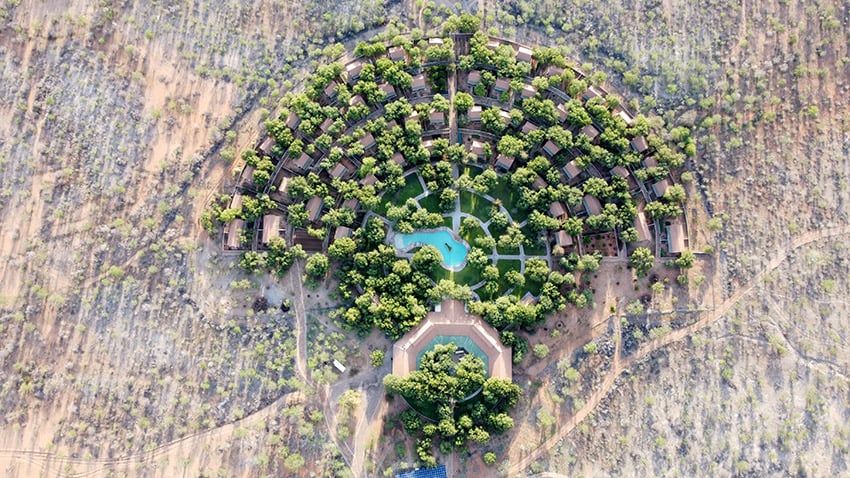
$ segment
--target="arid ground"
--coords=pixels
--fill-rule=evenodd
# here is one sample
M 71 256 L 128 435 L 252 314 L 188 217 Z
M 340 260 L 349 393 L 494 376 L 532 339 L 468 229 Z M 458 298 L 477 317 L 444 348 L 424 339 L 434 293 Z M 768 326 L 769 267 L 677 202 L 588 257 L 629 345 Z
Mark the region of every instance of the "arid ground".
M 531 44 L 564 45 L 575 59 L 607 74 L 608 84 L 650 117 L 695 128 L 699 154 L 689 163 L 691 243 L 700 260 L 681 286 L 674 270 L 659 263 L 647 279 L 634 280 L 624 263 L 606 262 L 593 279 L 595 308 L 554 316 L 528 340 L 550 346 L 547 358 L 529 357 L 513 369 L 526 394 L 515 413 L 516 429 L 469 456 L 440 456 L 453 476 L 841 476 L 850 473 L 850 301 L 850 206 L 850 2 L 786 0 L 593 2 L 581 0 L 480 1 L 441 5 L 410 1 L 235 1 L 197 2 L 6 0 L 0 9 L 0 476 L 108 476 L 387 476 L 414 461 L 396 421 L 403 404 L 385 399 L 380 380 L 390 367 L 372 368 L 367 357 L 372 349 L 390 350 L 390 341 L 376 334 L 363 340 L 341 331 L 326 315 L 334 298 L 303 286 L 299 264 L 283 279 L 245 275 L 200 226 L 199 217 L 210 200 L 230 186 L 239 151 L 254 144 L 283 92 L 297 87 L 304 74 L 343 50 L 327 46 L 344 41 L 347 47 L 382 30 L 438 30 L 449 8 L 481 13 L 489 32 Z M 637 320 L 624 314 L 633 298 L 642 298 L 654 312 Z M 487 468 L 480 458 L 486 450 L 497 453 L 497 464 Z M 342 358 L 349 369 L 339 377 L 329 363 Z M 277 307 L 288 298 L 293 306 L 285 313 Z

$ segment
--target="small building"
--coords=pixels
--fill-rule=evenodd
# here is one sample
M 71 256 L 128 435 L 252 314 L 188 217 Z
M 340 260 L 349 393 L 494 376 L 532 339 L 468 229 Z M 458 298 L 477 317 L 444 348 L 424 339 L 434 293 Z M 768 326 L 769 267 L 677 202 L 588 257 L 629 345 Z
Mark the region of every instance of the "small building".
M 591 86 L 586 89 L 583 95 L 583 99 L 586 101 L 595 98 L 604 96 L 604 92 L 599 89 L 595 86 Z
M 395 475 L 395 478 L 447 478 L 447 473 L 445 465 L 441 465 L 431 468 L 419 468 L 399 473 Z
M 312 158 L 305 153 L 302 153 L 297 160 L 293 161 L 293 166 L 298 169 L 303 171 L 307 169 L 310 162 Z
M 434 144 L 433 140 L 428 140 L 422 142 L 423 149 L 424 148 L 430 153 L 432 153 L 434 149 Z
M 394 46 L 388 49 L 387 55 L 390 60 L 394 62 L 406 60 L 406 54 L 405 50 L 401 47 Z
M 545 188 L 546 188 L 547 184 L 544 178 L 539 175 L 537 175 L 530 187 L 536 191 L 539 191 Z
M 477 70 L 473 70 L 468 73 L 467 80 L 467 85 L 471 87 L 477 86 L 481 81 L 481 72 Z
M 347 173 L 348 169 L 340 161 L 331 169 L 329 173 L 331 177 L 335 179 L 339 179 L 343 177 Z
M 506 126 L 510 124 L 512 119 L 510 115 L 507 111 L 501 110 L 499 112 L 499 116 L 503 121 Z
M 275 143 L 275 139 L 271 136 L 267 136 L 262 142 L 258 148 L 258 151 L 264 155 L 268 156 L 271 155 L 271 150 Z
M 341 207 L 348 209 L 352 211 L 356 212 L 359 205 L 359 200 L 356 198 L 352 198 L 345 201 L 341 204 Z
M 336 228 L 334 235 L 334 241 L 338 240 L 345 237 L 350 237 L 352 232 L 350 228 L 344 226 L 340 226 Z
M 582 203 L 589 217 L 590 216 L 599 215 L 602 211 L 602 207 L 600 201 L 596 197 L 589 195 L 585 195 L 582 200 Z
M 411 88 L 413 92 L 417 92 L 422 91 L 426 89 L 426 82 L 424 74 L 419 74 L 414 76 L 412 81 Z
M 658 163 L 654 156 L 649 156 L 643 160 L 643 164 L 646 168 L 657 167 Z
M 633 225 L 637 233 L 637 242 L 642 243 L 648 242 L 652 239 L 648 223 L 646 217 L 645 213 L 642 211 L 635 215 L 635 217 Z
M 359 79 L 360 74 L 362 71 L 364 66 L 363 62 L 359 61 L 355 61 L 348 64 L 345 68 L 346 75 L 349 82 L 353 82 Z
M 537 126 L 529 121 L 527 121 L 522 124 L 521 130 L 523 134 L 527 135 L 532 132 L 537 130 L 538 128 Z
M 331 81 L 324 89 L 324 95 L 330 99 L 334 99 L 337 95 L 337 84 L 335 81 Z
M 562 168 L 568 180 L 572 179 L 576 177 L 581 173 L 581 169 L 578 166 L 576 160 L 571 160 Z
M 634 120 L 632 116 L 624 110 L 618 107 L 618 110 L 616 110 L 615 115 L 619 117 L 624 120 L 625 123 L 629 126 L 633 125 Z
M 361 186 L 365 186 L 374 185 L 377 181 L 377 177 L 373 174 L 370 173 L 359 181 L 359 185 Z
M 399 151 L 395 152 L 391 159 L 394 163 L 398 165 L 403 167 L 405 163 L 405 161 L 404 157 Z
M 327 118 L 320 124 L 319 129 L 322 133 L 328 133 L 329 130 L 334 123 L 335 122 L 331 118 Z
M 499 78 L 495 81 L 494 88 L 495 91 L 501 93 L 508 91 L 510 87 L 510 81 L 505 78 Z
M 266 245 L 269 244 L 272 239 L 280 236 L 280 232 L 281 216 L 268 214 L 263 216 L 263 224 L 262 243 Z
M 568 111 L 565 105 L 563 104 L 560 104 L 556 105 L 556 111 L 559 117 L 559 121 L 562 122 L 566 121 L 566 120 L 568 116 Z
M 397 97 L 397 94 L 392 84 L 386 83 L 382 83 L 379 87 L 384 94 L 384 101 L 388 101 L 393 99 Z
M 526 84 L 527 85 L 524 85 L 521 91 L 521 98 L 526 99 L 526 98 L 530 98 L 536 95 L 537 94 L 537 90 L 534 86 Z
M 472 140 L 470 147 L 470 153 L 474 154 L 479 160 L 485 158 L 485 152 L 484 143 L 477 140 Z
M 543 151 L 548 155 L 552 157 L 558 154 L 562 149 L 551 140 L 547 140 L 543 147 Z
M 412 113 L 405 118 L 405 123 L 410 122 L 418 122 L 419 120 L 419 114 L 415 109 Z
M 441 126 L 445 124 L 445 114 L 440 111 L 431 111 L 429 118 L 430 124 L 433 126 Z
M 286 123 L 285 123 L 287 127 L 293 130 L 300 125 L 301 119 L 298 115 L 293 112 L 290 112 L 287 117 Z
M 646 139 L 643 135 L 635 138 L 631 141 L 631 145 L 633 149 L 639 153 L 645 152 L 649 147 Z
M 629 171 L 625 167 L 621 166 L 618 165 L 611 169 L 610 171 L 613 176 L 617 176 L 625 179 L 629 177 L 630 175 Z
M 573 240 L 571 236 L 567 232 L 563 230 L 558 230 L 555 236 L 555 241 L 557 246 L 564 247 L 568 247 L 573 246 Z
M 363 146 L 364 150 L 368 150 L 376 145 L 376 141 L 374 137 L 371 133 L 366 133 L 359 141 L 362 146 Z
M 396 120 L 392 120 L 388 122 L 387 122 L 385 127 L 386 131 L 390 131 L 397 126 L 398 126 L 398 124 Z
M 309 221 L 314 222 L 318 221 L 321 214 L 324 202 L 322 198 L 317 196 L 314 196 L 308 200 L 306 205 L 306 209 L 308 216 Z
M 334 367 L 341 373 L 344 373 L 347 369 L 343 364 L 336 359 L 334 359 L 333 362 Z
M 444 40 L 442 38 L 436 37 L 431 37 L 428 42 L 429 46 L 441 46 L 444 44 Z
M 492 39 L 487 42 L 487 48 L 491 50 L 495 50 L 499 48 L 501 44 L 498 40 Z
M 245 222 L 241 219 L 235 219 L 228 225 L 227 232 L 226 249 L 239 249 L 241 246 L 241 235 L 243 228 Z
M 560 201 L 555 201 L 550 204 L 550 208 L 549 210 L 552 217 L 559 219 L 565 219 L 568 215 L 567 210 L 564 204 Z
M 468 118 L 470 122 L 477 122 L 481 121 L 482 107 L 475 104 L 468 112 Z
M 366 104 L 364 99 L 359 95 L 352 95 L 349 100 L 349 107 L 361 106 Z
M 516 60 L 528 63 L 532 63 L 533 54 L 533 50 L 525 46 L 519 46 L 516 55 Z
M 670 184 L 667 178 L 657 182 L 652 185 L 652 189 L 655 194 L 658 198 L 662 197 L 669 187 Z
M 686 248 L 685 240 L 686 241 L 684 226 L 680 218 L 676 218 L 666 223 L 668 242 L 668 249 L 671 254 L 681 254 Z
M 555 65 L 548 65 L 544 71 L 544 75 L 548 77 L 556 76 L 560 76 L 564 74 L 564 69 Z
M 241 209 L 243 200 L 242 194 L 237 192 L 232 196 L 231 202 L 229 208 L 232 209 Z
M 586 136 L 592 141 L 596 139 L 600 133 L 598 129 L 594 125 L 590 124 L 590 125 L 585 126 L 579 131 Z
M 503 154 L 499 154 L 496 159 L 495 165 L 505 171 L 509 171 L 512 167 L 514 163 L 515 159 L 507 156 Z

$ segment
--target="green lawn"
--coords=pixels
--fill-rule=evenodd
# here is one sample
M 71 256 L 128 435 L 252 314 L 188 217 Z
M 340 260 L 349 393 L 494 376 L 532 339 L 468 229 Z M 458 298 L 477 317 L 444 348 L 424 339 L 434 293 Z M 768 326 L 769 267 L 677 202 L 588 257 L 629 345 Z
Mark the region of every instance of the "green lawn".
M 521 287 L 515 289 L 512 294 L 516 296 L 521 299 L 524 295 L 528 292 L 535 296 L 539 296 L 543 284 L 530 281 L 527 280 L 525 284 Z
M 482 173 L 483 169 L 479 167 L 469 165 L 462 168 L 460 172 L 461 175 L 466 174 L 470 176 L 470 178 L 474 178 Z
M 418 174 L 414 173 L 405 177 L 405 185 L 398 191 L 392 194 L 385 194 L 374 212 L 380 215 L 386 215 L 387 208 L 391 205 L 400 205 L 407 201 L 407 199 L 416 197 L 424 191 L 418 179 Z
M 424 208 L 430 212 L 434 212 L 441 213 L 439 195 L 435 194 L 429 194 L 429 195 L 419 200 L 420 207 Z
M 462 212 L 474 215 L 476 217 L 482 222 L 486 222 L 489 218 L 489 213 L 493 204 L 488 200 L 474 193 L 467 191 L 461 191 L 459 197 L 460 207 Z
M 450 215 L 449 217 L 444 217 L 443 220 L 444 226 L 451 230 L 453 230 L 453 219 Z
M 486 233 L 480 225 L 476 225 L 476 227 L 471 230 L 467 231 L 463 234 L 460 235 L 466 242 L 472 246 L 476 245 L 475 244 L 475 239 L 486 236 Z
M 481 273 L 468 265 L 458 272 L 451 272 L 439 266 L 432 275 L 432 278 L 436 283 L 443 279 L 449 279 L 460 285 L 467 285 L 471 286 L 481 281 Z
M 521 267 L 521 262 L 518 260 L 499 260 L 496 265 L 499 271 L 501 277 L 503 278 L 506 272 L 513 270 L 520 271 Z M 511 287 L 502 279 L 500 281 L 500 285 L 498 295 L 503 295 Z
M 502 201 L 502 206 L 506 208 L 515 222 L 522 222 L 526 217 L 526 215 L 520 212 L 516 203 L 519 198 L 519 194 L 508 182 L 504 176 L 500 176 L 496 186 L 490 191 L 489 195 Z

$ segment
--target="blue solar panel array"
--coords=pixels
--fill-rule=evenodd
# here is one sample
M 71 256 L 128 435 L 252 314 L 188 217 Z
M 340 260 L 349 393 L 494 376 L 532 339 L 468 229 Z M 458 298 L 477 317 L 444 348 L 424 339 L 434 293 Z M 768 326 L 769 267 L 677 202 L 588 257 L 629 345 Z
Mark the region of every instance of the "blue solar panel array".
M 396 475 L 396 478 L 447 478 L 445 465 L 440 465 L 433 468 L 422 468 L 401 473 Z

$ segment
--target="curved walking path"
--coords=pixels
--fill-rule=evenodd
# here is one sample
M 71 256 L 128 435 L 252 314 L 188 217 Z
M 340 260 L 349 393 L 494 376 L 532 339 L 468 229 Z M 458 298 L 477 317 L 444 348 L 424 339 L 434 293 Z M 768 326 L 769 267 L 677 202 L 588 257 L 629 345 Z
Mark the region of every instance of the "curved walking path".
M 791 254 L 794 250 L 816 241 L 850 233 L 850 225 L 836 227 L 807 232 L 789 243 L 783 251 L 771 259 L 759 273 L 748 281 L 747 285 L 737 290 L 734 294 L 717 306 L 713 312 L 694 323 L 650 341 L 625 360 L 621 358 L 620 348 L 622 343 L 619 321 L 615 321 L 615 335 L 617 342 L 613 365 L 599 389 L 589 396 L 584 407 L 580 410 L 552 436 L 539 445 L 529 454 L 510 467 L 508 476 L 517 476 L 534 462 L 546 453 L 560 440 L 575 429 L 598 405 L 611 389 L 621 373 L 660 348 L 683 339 L 715 322 L 722 317 L 744 297 L 750 293 L 763 278 L 781 265 Z

